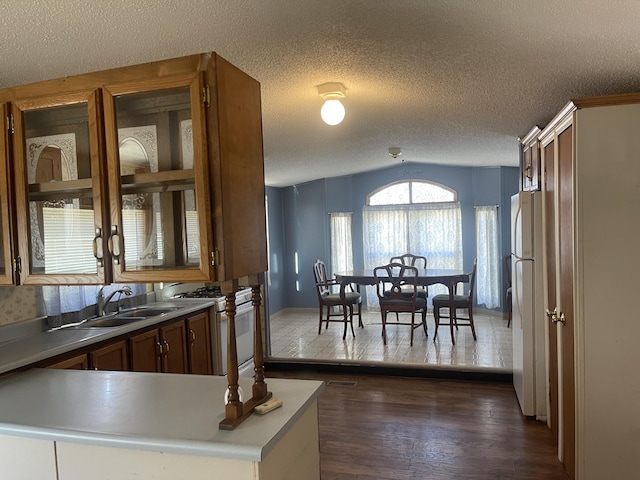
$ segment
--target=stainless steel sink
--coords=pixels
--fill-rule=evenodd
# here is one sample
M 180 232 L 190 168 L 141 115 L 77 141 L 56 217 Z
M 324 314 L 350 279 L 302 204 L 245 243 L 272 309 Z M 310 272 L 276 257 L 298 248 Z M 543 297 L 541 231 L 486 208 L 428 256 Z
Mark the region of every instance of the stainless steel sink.
M 117 314 L 116 313 L 116 318 L 121 318 L 142 317 L 146 318 L 164 315 L 177 310 L 181 307 L 139 307 L 132 309 L 123 311 Z
M 101 328 L 116 327 L 126 325 L 132 323 L 136 321 L 142 320 L 146 317 L 134 317 L 128 316 L 124 317 L 118 316 L 109 316 L 105 317 L 99 317 L 88 320 L 74 327 L 77 328 Z
M 153 306 L 141 306 L 122 311 L 118 313 L 113 313 L 102 316 L 96 316 L 80 322 L 79 323 L 69 324 L 52 329 L 55 330 L 65 328 L 83 329 L 94 328 L 107 328 L 118 327 L 130 324 L 134 322 L 154 317 L 160 317 L 184 307 L 172 306 L 155 307 Z

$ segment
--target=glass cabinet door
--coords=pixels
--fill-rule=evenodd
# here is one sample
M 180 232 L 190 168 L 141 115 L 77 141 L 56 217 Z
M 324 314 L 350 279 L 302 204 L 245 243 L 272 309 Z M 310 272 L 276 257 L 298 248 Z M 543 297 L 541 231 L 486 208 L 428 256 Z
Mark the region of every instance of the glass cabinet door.
M 9 207 L 10 203 L 9 198 L 8 166 L 9 152 L 8 146 L 9 142 L 8 136 L 11 130 L 11 126 L 7 124 L 8 118 L 8 105 L 2 105 L 3 129 L 3 133 L 0 137 L 0 285 L 11 285 L 15 283 L 13 264 L 12 239 L 12 230 L 10 222 Z
M 209 238 L 211 229 L 209 212 L 205 133 L 201 73 L 182 76 L 104 87 L 105 128 L 107 143 L 111 221 L 108 244 L 113 264 L 114 282 L 153 281 L 203 281 L 211 278 Z
M 101 122 L 98 112 L 97 91 L 14 102 L 12 107 L 15 132 L 14 142 L 17 218 L 19 240 L 21 284 L 103 284 L 105 280 L 103 233 L 104 225 L 101 202 L 100 169 Z

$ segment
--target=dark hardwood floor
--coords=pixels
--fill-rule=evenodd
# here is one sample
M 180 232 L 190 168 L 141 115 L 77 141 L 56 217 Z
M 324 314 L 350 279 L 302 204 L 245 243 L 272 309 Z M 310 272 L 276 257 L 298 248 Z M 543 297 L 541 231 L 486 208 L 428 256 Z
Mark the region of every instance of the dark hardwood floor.
M 522 416 L 511 384 L 437 379 L 370 376 L 302 371 L 298 372 L 268 372 L 267 377 L 325 380 L 326 388 L 319 400 L 320 451 L 322 480 L 352 480 L 483 479 L 551 480 L 568 478 L 556 455 L 552 434 L 545 424 Z

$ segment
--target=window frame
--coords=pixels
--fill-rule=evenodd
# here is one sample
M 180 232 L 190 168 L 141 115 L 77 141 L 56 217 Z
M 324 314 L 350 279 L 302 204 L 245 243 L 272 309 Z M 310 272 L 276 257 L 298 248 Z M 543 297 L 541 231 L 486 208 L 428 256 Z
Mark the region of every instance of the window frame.
M 439 203 L 458 203 L 458 192 L 454 189 L 446 185 L 434 181 L 419 179 L 402 179 L 384 185 L 370 192 L 366 196 L 366 205 L 369 206 L 394 205 L 417 205 Z M 409 190 L 409 203 L 387 204 L 381 204 L 371 205 L 371 198 L 386 189 L 394 187 L 403 184 L 408 184 Z M 431 186 L 448 192 L 453 195 L 453 199 L 448 201 L 420 202 L 413 202 L 413 184 L 422 184 Z

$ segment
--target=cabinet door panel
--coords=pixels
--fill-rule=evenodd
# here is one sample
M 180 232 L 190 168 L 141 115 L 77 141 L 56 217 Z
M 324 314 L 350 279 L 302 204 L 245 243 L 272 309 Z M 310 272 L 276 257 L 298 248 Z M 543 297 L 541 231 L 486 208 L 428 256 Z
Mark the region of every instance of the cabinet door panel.
M 128 371 L 129 369 L 127 346 L 126 339 L 93 351 L 89 355 L 91 367 L 96 370 L 123 371 Z
M 201 96 L 203 86 L 202 75 L 193 74 L 123 85 L 112 85 L 105 88 L 105 113 L 110 192 L 113 269 L 116 281 L 202 281 L 211 277 L 209 237 L 210 222 L 208 186 L 206 182 L 207 167 Z
M 105 270 L 102 257 L 104 249 L 103 241 L 104 221 L 101 202 L 100 166 L 101 124 L 96 91 L 14 102 L 12 108 L 15 130 L 14 139 L 17 221 L 21 262 L 21 283 L 28 284 L 105 284 Z
M 187 319 L 187 339 L 190 373 L 207 375 L 212 373 L 212 362 L 210 333 L 209 316 L 206 312 L 194 316 Z
M 64 360 L 51 365 L 47 366 L 47 368 L 60 369 L 66 369 L 87 370 L 89 367 L 88 359 L 86 354 L 82 354 L 75 357 Z
M 155 330 L 143 333 L 133 336 L 129 340 L 129 347 L 131 355 L 131 367 L 132 371 L 141 372 L 161 372 L 161 346 L 159 332 Z
M 3 132 L 0 136 L 0 245 L 0 285 L 10 285 L 15 282 L 12 261 L 15 255 L 12 251 L 12 246 L 15 242 L 12 239 L 13 231 L 11 225 L 11 219 L 9 210 L 11 190 L 10 186 L 14 183 L 8 181 L 8 177 L 10 169 L 7 168 L 10 163 L 9 146 L 9 141 L 8 137 L 10 130 L 9 126 L 6 124 L 8 116 L 8 106 L 2 104 Z
M 163 348 L 162 371 L 166 373 L 188 373 L 188 368 L 186 347 L 185 334 L 186 329 L 183 320 L 174 324 L 162 328 L 160 332 L 161 341 Z

